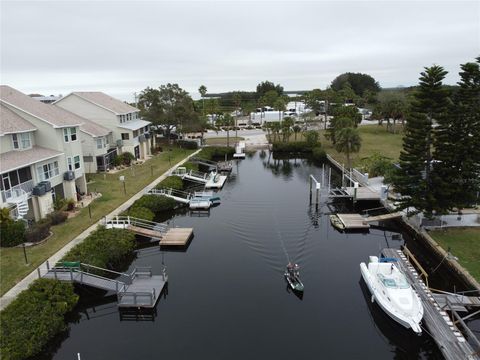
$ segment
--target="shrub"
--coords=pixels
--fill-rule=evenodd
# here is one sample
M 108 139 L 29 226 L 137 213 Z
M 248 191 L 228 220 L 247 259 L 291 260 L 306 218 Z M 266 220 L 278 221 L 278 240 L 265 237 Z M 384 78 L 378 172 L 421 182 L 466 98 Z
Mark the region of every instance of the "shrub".
M 121 264 L 127 257 L 131 255 L 135 247 L 135 235 L 130 231 L 122 229 L 106 229 L 101 227 L 88 236 L 84 241 L 73 248 L 63 257 L 62 261 L 78 261 L 103 268 L 114 269 Z
M 122 163 L 122 157 L 118 155 L 117 155 L 113 158 L 112 162 L 113 166 L 117 167 L 121 165 Z
M 130 166 L 132 161 L 136 158 L 135 157 L 132 153 L 128 152 L 125 152 L 120 155 L 121 156 L 121 160 L 123 165 Z
M 179 177 L 177 176 L 169 176 L 160 182 L 156 187 L 157 188 L 164 188 L 162 187 L 172 188 L 178 190 L 183 190 L 184 188 L 183 180 Z
M 68 217 L 68 214 L 63 211 L 55 211 L 48 215 L 50 219 L 52 225 L 56 225 L 65 222 Z
M 175 208 L 176 202 L 172 199 L 164 196 L 152 195 L 144 195 L 138 200 L 134 203 L 133 207 L 144 207 L 149 209 L 155 213 L 167 210 L 171 210 Z
M 319 137 L 319 133 L 316 131 L 313 130 L 305 132 L 305 136 L 306 142 L 308 147 L 312 148 L 316 146 L 318 142 Z
M 54 203 L 54 210 L 59 211 L 59 210 L 63 210 L 66 206 L 66 199 L 58 197 L 56 197 Z
M 362 171 L 369 173 L 369 177 L 384 176 L 391 171 L 394 166 L 392 160 L 389 158 L 384 156 L 377 152 L 368 157 L 362 159 L 361 163 L 361 167 Z
M 178 140 L 177 143 L 178 146 L 187 149 L 198 149 L 198 143 L 195 141 L 182 140 Z
M 8 220 L 6 221 L 2 221 L 0 228 L 1 235 L 0 238 L 0 247 L 12 247 L 20 244 L 25 241 L 25 225 L 23 221 L 18 221 Z
M 26 230 L 25 234 L 25 238 L 27 242 L 31 242 L 34 243 L 43 240 L 48 237 L 50 233 L 51 224 L 51 219 L 47 218 L 45 218 L 33 224 L 30 228 Z
M 75 208 L 75 201 L 72 199 L 67 199 L 66 202 L 66 210 L 69 211 L 73 211 Z
M 150 221 L 154 220 L 155 214 L 149 209 L 144 207 L 138 206 L 132 206 L 125 212 L 121 215 L 128 216 L 129 216 Z
M 64 318 L 65 314 L 72 310 L 78 301 L 78 297 L 74 292 L 72 284 L 66 283 L 51 279 L 38 279 L 31 284 L 28 289 L 20 293 L 17 298 L 0 313 L 0 325 L 1 329 L 0 350 L 3 359 L 15 360 L 29 358 L 39 353 L 46 344 L 55 336 L 67 328 Z
M 200 171 L 199 170 L 199 164 L 195 164 L 190 162 L 188 162 L 181 165 L 183 166 L 188 170 Z
M 314 147 L 312 151 L 312 158 L 314 162 L 324 162 L 326 159 L 326 153 L 324 149 L 319 146 L 315 147 Z

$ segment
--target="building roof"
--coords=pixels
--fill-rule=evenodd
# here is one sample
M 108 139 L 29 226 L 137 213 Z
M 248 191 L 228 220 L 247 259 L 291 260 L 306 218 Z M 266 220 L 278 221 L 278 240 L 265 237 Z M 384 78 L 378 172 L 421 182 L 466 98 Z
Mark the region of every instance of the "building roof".
M 134 131 L 151 124 L 151 122 L 143 120 L 134 120 L 132 121 L 128 121 L 117 126 L 120 128 L 122 128 Z
M 31 165 L 35 163 L 53 158 L 63 154 L 62 152 L 38 146 L 34 146 L 30 149 L 21 151 L 11 151 L 4 153 L 0 154 L 0 173 L 11 171 L 27 166 Z
M 87 119 L 84 119 L 84 123 L 80 126 L 80 130 L 89 135 L 93 137 L 97 137 L 106 136 L 112 131 L 94 122 Z
M 38 129 L 34 126 L 29 122 L 8 108 L 4 105 L 0 103 L 0 136 L 8 134 L 27 132 L 34 131 Z
M 123 114 L 136 112 L 140 110 L 122 101 L 114 98 L 102 92 L 73 92 L 72 94 L 76 95 L 90 102 L 106 109 L 116 114 Z M 62 99 L 58 100 L 61 101 Z
M 70 112 L 58 107 L 40 102 L 6 85 L 0 85 L 0 101 L 19 109 L 51 125 L 55 128 L 78 126 L 82 124 L 84 119 Z

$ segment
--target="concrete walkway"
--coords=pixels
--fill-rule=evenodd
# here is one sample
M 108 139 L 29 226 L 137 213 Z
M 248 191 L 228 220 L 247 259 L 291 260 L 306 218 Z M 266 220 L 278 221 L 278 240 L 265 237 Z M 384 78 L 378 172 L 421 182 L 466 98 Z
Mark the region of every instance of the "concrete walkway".
M 109 217 L 115 216 L 126 210 L 137 200 L 145 194 L 145 192 L 155 187 L 160 182 L 166 178 L 174 170 L 189 160 L 189 158 L 198 154 L 202 150 L 200 149 L 187 157 L 175 165 L 139 192 L 106 216 Z M 16 298 L 19 293 L 28 288 L 31 283 L 38 278 L 38 268 L 46 269 L 46 261 L 24 278 L 0 298 L 0 310 L 2 310 L 11 302 Z M 50 264 L 54 264 L 61 260 L 62 257 L 75 246 L 80 243 L 98 227 L 104 219 L 102 219 L 88 228 L 58 251 L 47 260 Z

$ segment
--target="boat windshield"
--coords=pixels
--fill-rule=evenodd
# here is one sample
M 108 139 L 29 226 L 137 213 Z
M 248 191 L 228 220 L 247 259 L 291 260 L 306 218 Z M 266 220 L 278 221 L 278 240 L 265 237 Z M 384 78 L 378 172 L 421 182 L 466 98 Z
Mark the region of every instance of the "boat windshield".
M 378 274 L 378 276 L 381 281 L 385 287 L 397 289 L 404 289 L 409 288 L 409 285 L 404 275 L 402 274 L 396 274 L 393 276 L 386 276 L 383 274 Z

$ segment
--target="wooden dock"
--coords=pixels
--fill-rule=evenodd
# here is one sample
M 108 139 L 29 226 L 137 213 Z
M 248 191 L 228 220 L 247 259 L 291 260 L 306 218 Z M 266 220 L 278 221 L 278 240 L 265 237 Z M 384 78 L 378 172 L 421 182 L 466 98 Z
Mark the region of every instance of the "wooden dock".
M 162 237 L 159 243 L 160 245 L 171 246 L 185 246 L 191 238 L 193 234 L 193 228 L 170 228 Z
M 345 189 L 348 195 L 356 201 L 372 201 L 376 200 L 376 201 L 380 200 L 380 193 L 371 189 L 368 187 L 360 187 L 356 188 L 352 187 L 347 187 Z
M 395 213 L 389 213 L 376 216 L 371 216 L 364 218 L 366 222 L 384 221 L 396 218 L 402 217 L 402 213 L 398 212 L 393 212 Z
M 368 229 L 371 227 L 370 226 L 364 217 L 363 217 L 359 214 L 354 213 L 352 214 L 337 214 L 337 215 L 340 220 L 344 225 L 346 230 L 357 229 Z
M 149 229 L 144 228 L 132 225 L 127 225 L 127 229 L 135 233 L 136 234 L 147 237 L 159 239 L 162 238 L 162 237 L 164 233 L 161 231 Z
M 417 293 L 421 300 L 424 308 L 423 324 L 427 327 L 430 334 L 444 356 L 448 360 L 480 359 L 473 349 L 451 319 L 447 312 L 442 309 L 435 299 L 432 293 L 421 279 L 418 273 L 408 260 L 401 250 L 393 249 L 385 249 L 381 251 L 385 257 L 394 258 L 398 259 L 397 264 L 408 279 L 413 288 Z

